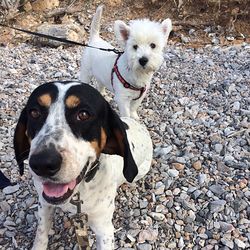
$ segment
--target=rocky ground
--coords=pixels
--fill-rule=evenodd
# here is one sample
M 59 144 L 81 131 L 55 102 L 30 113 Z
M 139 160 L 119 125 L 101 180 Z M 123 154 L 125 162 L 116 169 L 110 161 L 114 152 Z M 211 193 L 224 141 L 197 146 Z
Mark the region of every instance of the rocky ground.
M 139 111 L 141 120 L 150 131 L 154 144 L 154 164 L 145 179 L 132 186 L 122 186 L 118 191 L 114 217 L 116 249 L 137 249 L 141 250 L 160 249 L 204 249 L 250 249 L 250 192 L 249 188 L 250 170 L 250 45 L 244 44 L 237 47 L 227 47 L 209 46 L 197 49 L 185 48 L 177 45 L 168 47 L 165 52 L 165 63 L 155 75 L 148 95 Z M 1 249 L 30 249 L 34 237 L 37 224 L 37 196 L 27 167 L 23 177 L 19 176 L 12 145 L 14 128 L 22 108 L 32 90 L 43 82 L 60 79 L 77 78 L 82 48 L 58 48 L 38 47 L 28 44 L 21 44 L 15 47 L 0 47 L 0 106 L 1 110 L 0 131 L 0 158 L 1 170 L 17 184 L 0 190 L 0 241 Z M 58 209 L 54 218 L 54 225 L 50 233 L 49 249 L 73 249 L 76 243 L 73 227 L 70 222 L 70 215 L 63 213 Z M 90 231 L 91 243 L 95 239 Z

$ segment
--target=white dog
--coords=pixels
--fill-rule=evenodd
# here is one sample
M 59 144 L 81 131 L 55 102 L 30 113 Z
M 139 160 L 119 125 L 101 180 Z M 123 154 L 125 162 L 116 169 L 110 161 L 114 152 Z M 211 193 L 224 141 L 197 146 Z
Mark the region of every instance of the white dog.
M 103 51 L 87 47 L 84 51 L 81 64 L 80 80 L 86 83 L 91 81 L 92 75 L 97 79 L 99 91 L 104 95 L 104 85 L 115 94 L 115 99 L 118 105 L 120 111 L 120 115 L 138 119 L 137 110 L 142 101 L 145 96 L 150 84 L 153 74 L 161 65 L 163 61 L 163 50 L 169 35 L 172 29 L 172 23 L 170 19 L 166 19 L 161 23 L 149 21 L 148 19 L 130 21 L 129 26 L 123 22 L 118 20 L 114 25 L 115 35 L 124 47 L 124 52 L 118 55 L 112 52 Z M 100 24 L 103 6 L 99 6 L 93 18 L 90 33 L 89 45 L 96 47 L 113 49 L 113 47 L 99 36 Z

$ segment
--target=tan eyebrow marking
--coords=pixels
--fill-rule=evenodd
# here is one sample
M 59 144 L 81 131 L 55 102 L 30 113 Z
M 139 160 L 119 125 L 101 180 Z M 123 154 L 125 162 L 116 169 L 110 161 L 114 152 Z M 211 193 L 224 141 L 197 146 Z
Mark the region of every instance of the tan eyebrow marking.
M 104 147 L 105 147 L 107 139 L 107 135 L 103 128 L 101 128 L 101 141 L 100 146 L 102 151 Z
M 98 143 L 98 141 L 96 139 L 90 143 L 92 147 L 93 149 L 94 147 L 94 149 L 97 154 L 98 155 L 99 155 L 105 146 L 106 144 L 107 136 L 103 128 L 101 128 L 101 134 L 100 143 Z
M 44 106 L 48 108 L 51 104 L 52 103 L 52 99 L 50 95 L 48 94 L 44 94 L 40 96 L 37 98 L 38 103 L 42 106 Z
M 73 108 L 78 106 L 80 104 L 80 100 L 77 96 L 73 95 L 69 95 L 71 96 L 68 96 L 65 102 L 67 107 L 69 108 Z

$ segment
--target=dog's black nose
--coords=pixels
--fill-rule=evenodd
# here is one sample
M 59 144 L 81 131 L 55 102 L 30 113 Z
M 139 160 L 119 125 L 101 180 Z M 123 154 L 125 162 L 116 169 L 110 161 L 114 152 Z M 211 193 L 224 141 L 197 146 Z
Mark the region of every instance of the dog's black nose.
M 141 66 L 145 66 L 147 64 L 148 60 L 148 58 L 146 57 L 141 57 L 139 60 L 139 62 Z
M 58 151 L 53 147 L 51 147 L 41 151 L 38 153 L 31 156 L 29 162 L 31 168 L 38 176 L 49 177 L 54 176 L 60 169 L 62 162 L 62 157 Z

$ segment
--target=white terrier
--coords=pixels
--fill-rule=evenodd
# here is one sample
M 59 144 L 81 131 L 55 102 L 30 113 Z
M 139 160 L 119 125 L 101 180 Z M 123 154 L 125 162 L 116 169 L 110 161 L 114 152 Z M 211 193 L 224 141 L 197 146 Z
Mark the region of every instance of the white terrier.
M 86 83 L 91 81 L 93 75 L 98 83 L 98 89 L 103 95 L 105 92 L 104 86 L 114 93 L 115 97 L 121 116 L 130 117 L 138 120 L 137 110 L 146 94 L 149 87 L 154 72 L 159 69 L 163 61 L 163 50 L 172 29 L 172 23 L 170 19 L 166 19 L 161 23 L 149 21 L 148 19 L 130 21 L 129 26 L 119 20 L 115 22 L 114 27 L 116 38 L 120 41 L 124 48 L 124 52 L 118 55 L 113 52 L 103 51 L 91 48 L 86 48 L 83 53 L 81 64 L 80 80 Z M 102 14 L 103 6 L 99 6 L 92 20 L 90 34 L 89 45 L 96 47 L 112 49 L 113 47 L 99 36 L 101 18 Z

